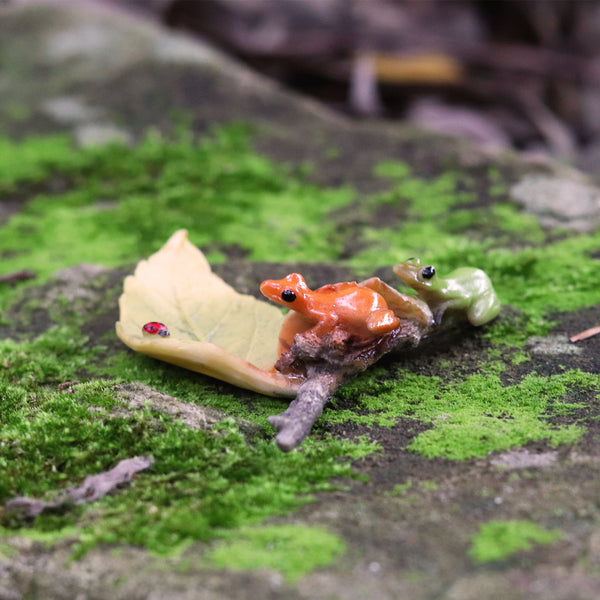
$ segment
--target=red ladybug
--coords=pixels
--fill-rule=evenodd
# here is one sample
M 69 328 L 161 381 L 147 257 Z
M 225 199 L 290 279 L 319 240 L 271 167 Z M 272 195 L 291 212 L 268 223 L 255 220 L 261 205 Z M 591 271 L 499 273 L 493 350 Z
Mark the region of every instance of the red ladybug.
M 142 328 L 143 333 L 154 335 L 159 335 L 163 337 L 166 337 L 170 335 L 168 328 L 162 323 L 158 322 L 150 322 L 145 324 Z

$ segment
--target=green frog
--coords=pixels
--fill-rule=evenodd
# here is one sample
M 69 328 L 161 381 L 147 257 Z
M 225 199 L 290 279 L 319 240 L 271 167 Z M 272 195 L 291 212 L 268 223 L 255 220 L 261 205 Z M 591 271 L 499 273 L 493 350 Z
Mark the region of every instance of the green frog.
M 433 313 L 436 324 L 440 324 L 444 315 L 447 310 L 457 311 L 463 313 L 471 324 L 477 326 L 485 324 L 495 318 L 499 313 L 501 306 L 490 279 L 485 272 L 479 269 L 470 267 L 459 268 L 453 271 L 444 279 L 437 274 L 434 265 L 424 265 L 418 258 L 412 258 L 393 267 L 394 273 L 410 286 L 417 291 L 419 297 L 427 303 Z

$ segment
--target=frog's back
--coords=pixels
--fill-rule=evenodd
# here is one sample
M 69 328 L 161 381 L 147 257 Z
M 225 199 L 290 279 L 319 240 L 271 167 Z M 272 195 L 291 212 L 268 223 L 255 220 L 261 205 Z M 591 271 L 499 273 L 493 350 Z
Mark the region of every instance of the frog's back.
M 354 291 L 358 286 L 357 282 L 338 282 L 340 283 L 326 284 L 314 290 L 315 293 L 327 293 L 336 294 Z
M 481 281 L 492 282 L 488 276 L 483 270 L 473 267 L 459 267 L 451 272 L 445 279 L 455 279 L 464 284 L 471 282 L 475 283 Z

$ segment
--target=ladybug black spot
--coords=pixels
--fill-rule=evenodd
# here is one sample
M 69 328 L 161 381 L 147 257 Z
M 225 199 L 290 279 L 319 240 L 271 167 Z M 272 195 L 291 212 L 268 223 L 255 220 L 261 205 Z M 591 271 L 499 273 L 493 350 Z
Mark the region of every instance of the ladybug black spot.
M 435 268 L 432 266 L 427 266 L 423 268 L 421 272 L 421 276 L 425 279 L 431 279 L 435 274 Z
M 288 289 L 285 289 L 281 294 L 281 298 L 286 302 L 292 302 L 296 299 L 296 295 L 292 290 Z

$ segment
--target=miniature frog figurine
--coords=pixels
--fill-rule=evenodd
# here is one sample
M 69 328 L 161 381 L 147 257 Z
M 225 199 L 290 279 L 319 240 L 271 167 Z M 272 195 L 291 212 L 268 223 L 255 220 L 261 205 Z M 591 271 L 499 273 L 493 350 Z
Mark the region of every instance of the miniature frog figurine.
M 293 334 L 302 331 L 315 334 L 320 337 L 338 328 L 352 335 L 369 339 L 385 334 L 400 326 L 400 320 L 388 306 L 383 296 L 371 289 L 359 286 L 356 282 L 348 282 L 324 285 L 316 290 L 310 290 L 302 275 L 293 273 L 280 280 L 265 280 L 260 287 L 261 292 L 268 298 L 299 313 L 299 318 L 294 317 L 294 330 L 287 331 L 287 345 L 291 344 Z M 286 341 L 280 338 L 280 342 Z
M 419 297 L 428 304 L 433 313 L 436 324 L 440 324 L 446 310 L 460 311 L 464 313 L 470 323 L 476 326 L 482 325 L 492 320 L 498 315 L 501 306 L 490 279 L 485 272 L 477 268 L 465 267 L 454 270 L 445 278 L 441 278 L 436 272 L 435 267 L 431 265 L 423 265 L 419 259 L 411 258 L 405 262 L 395 265 L 393 269 L 396 275 L 418 292 Z

